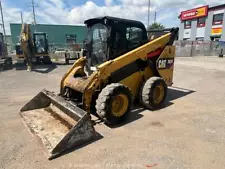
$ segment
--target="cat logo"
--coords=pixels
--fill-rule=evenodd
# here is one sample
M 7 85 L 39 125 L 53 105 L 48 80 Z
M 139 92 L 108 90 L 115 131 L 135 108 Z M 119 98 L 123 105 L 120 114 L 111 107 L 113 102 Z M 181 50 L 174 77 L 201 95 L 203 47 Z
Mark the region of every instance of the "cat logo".
M 173 66 L 174 62 L 174 59 L 168 58 L 170 59 L 162 59 L 158 60 L 157 65 L 158 69 L 169 69 Z

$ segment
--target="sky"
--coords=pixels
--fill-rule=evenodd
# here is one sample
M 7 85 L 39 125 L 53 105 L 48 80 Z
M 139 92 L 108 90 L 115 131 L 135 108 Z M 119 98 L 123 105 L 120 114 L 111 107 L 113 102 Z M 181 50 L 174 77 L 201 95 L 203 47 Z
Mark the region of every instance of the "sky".
M 78 25 L 83 24 L 85 20 L 91 18 L 105 15 L 130 19 L 138 20 L 142 21 L 146 26 L 148 22 L 148 0 L 83 0 L 34 0 L 35 4 L 36 22 L 40 24 L 59 24 Z M 181 11 L 194 8 L 199 6 L 208 5 L 212 6 L 221 4 L 222 0 L 151 0 L 150 17 L 150 23 L 152 23 L 154 19 L 154 13 L 157 13 L 156 21 L 159 22 L 167 27 L 174 27 L 179 25 L 179 21 L 178 16 Z M 32 13 L 31 0 L 2 0 L 3 13 L 5 24 L 6 30 L 6 34 L 10 34 L 10 23 L 21 23 L 21 16 L 20 14 L 22 11 L 23 15 L 24 22 L 29 23 L 33 23 L 33 17 Z M 0 32 L 2 29 L 0 26 Z

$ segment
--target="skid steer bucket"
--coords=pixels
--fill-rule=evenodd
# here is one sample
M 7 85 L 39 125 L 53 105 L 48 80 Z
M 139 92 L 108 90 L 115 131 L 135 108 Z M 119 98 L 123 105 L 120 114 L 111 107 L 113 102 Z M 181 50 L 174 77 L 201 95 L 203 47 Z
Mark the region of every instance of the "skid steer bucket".
M 49 159 L 53 158 L 60 155 L 70 148 L 80 146 L 85 143 L 92 140 L 96 138 L 96 133 L 91 121 L 89 114 L 83 110 L 79 108 L 72 103 L 65 100 L 61 97 L 56 95 L 55 94 L 44 89 L 30 101 L 20 110 L 20 114 L 29 130 L 36 136 L 38 136 L 39 139 L 44 146 L 44 148 L 47 152 Z

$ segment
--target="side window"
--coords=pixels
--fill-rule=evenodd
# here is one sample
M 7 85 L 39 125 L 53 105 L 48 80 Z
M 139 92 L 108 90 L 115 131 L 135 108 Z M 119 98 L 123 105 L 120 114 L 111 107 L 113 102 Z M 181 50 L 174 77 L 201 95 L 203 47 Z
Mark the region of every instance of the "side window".
M 46 49 L 46 46 L 45 35 L 41 34 L 36 34 L 35 36 L 35 40 L 36 52 L 39 53 L 44 53 Z
M 217 14 L 213 16 L 213 25 L 219 25 L 223 23 L 223 13 L 219 14 Z
M 76 42 L 76 37 L 77 39 L 76 34 L 66 34 L 66 40 L 67 44 L 75 44 Z
M 129 49 L 137 46 L 141 44 L 143 40 L 143 34 L 142 29 L 135 27 L 130 27 L 126 28 L 126 38 L 128 45 L 128 47 Z
M 198 18 L 197 25 L 197 27 L 205 27 L 206 19 L 206 17 L 201 17 L 203 18 Z
M 189 21 L 185 21 L 184 24 L 184 28 L 187 29 L 191 28 L 191 21 L 187 20 Z

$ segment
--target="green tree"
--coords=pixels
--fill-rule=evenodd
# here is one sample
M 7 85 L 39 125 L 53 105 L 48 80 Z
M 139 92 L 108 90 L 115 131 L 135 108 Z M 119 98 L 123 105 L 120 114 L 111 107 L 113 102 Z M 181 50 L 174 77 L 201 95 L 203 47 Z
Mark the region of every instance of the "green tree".
M 160 23 L 154 22 L 156 23 L 151 23 L 153 24 L 149 25 L 148 30 L 156 30 L 163 29 L 166 27 Z

